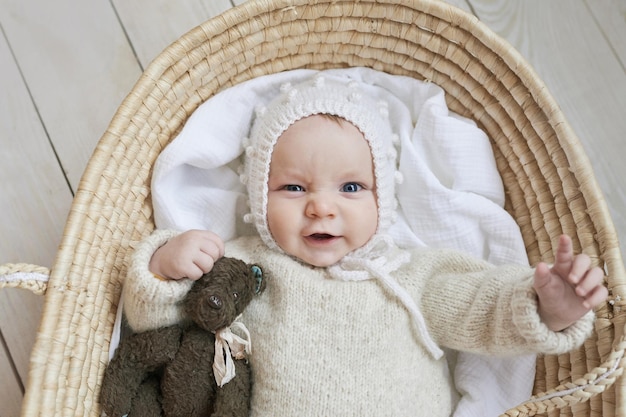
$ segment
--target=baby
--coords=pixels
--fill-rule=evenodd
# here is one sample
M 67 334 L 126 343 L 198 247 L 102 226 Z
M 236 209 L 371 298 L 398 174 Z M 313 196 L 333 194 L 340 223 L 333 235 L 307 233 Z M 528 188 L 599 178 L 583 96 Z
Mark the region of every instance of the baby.
M 425 249 L 399 250 L 387 233 L 396 216 L 395 183 L 401 179 L 397 172 L 397 157 L 386 107 L 361 93 L 357 84 L 316 76 L 297 86 L 285 86 L 277 98 L 258 111 L 245 152 L 245 163 L 242 180 L 247 186 L 251 211 L 245 219 L 254 224 L 259 236 L 239 238 L 225 243 L 211 231 L 193 230 L 184 232 L 157 230 L 136 249 L 124 291 L 125 314 L 132 329 L 138 331 L 169 325 L 185 319 L 179 303 L 195 279 L 212 268 L 214 261 L 225 254 L 262 265 L 268 280 L 267 291 L 247 308 L 243 318 L 254 342 L 250 360 L 254 376 L 251 416 L 383 415 L 402 416 L 414 415 L 449 416 L 453 412 L 454 394 L 442 348 L 492 355 L 512 355 L 535 352 L 557 354 L 576 348 L 591 334 L 594 317 L 592 310 L 607 298 L 602 269 L 591 267 L 587 255 L 574 255 L 570 237 L 560 237 L 554 266 L 541 263 L 534 269 L 515 265 L 497 267 L 455 251 Z

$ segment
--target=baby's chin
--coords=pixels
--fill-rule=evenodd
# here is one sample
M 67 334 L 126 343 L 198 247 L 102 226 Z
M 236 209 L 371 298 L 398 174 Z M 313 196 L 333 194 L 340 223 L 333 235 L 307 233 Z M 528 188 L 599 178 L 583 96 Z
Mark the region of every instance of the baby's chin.
M 288 255 L 305 265 L 316 268 L 325 268 L 333 266 L 338 264 L 348 255 L 353 253 L 357 250 L 363 246 L 359 247 L 359 248 L 343 252 L 329 254 L 315 255 L 306 254 L 306 255 L 290 253 L 290 252 L 281 247 L 281 250 Z
M 330 256 L 304 256 L 297 254 L 292 254 L 288 252 L 283 250 L 283 251 L 294 259 L 303 264 L 315 268 L 323 268 L 330 267 L 337 264 L 344 258 L 346 254 L 342 254 Z
M 323 261 L 310 259 L 306 258 L 290 255 L 301 263 L 314 268 L 324 268 L 332 266 L 337 264 L 343 257 L 343 256 L 337 259 Z

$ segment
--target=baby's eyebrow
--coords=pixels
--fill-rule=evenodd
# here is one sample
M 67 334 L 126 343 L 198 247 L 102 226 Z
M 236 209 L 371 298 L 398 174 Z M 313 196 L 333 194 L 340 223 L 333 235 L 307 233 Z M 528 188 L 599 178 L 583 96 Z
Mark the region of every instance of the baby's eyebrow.
M 290 181 L 294 179 L 299 177 L 299 175 L 295 173 L 289 172 L 283 169 L 279 169 L 274 171 L 270 171 L 269 176 L 269 180 L 279 180 L 282 182 L 286 181 Z
M 344 182 L 371 182 L 375 183 L 376 180 L 374 175 L 368 173 L 363 170 L 349 170 L 339 175 L 339 176 L 346 179 Z

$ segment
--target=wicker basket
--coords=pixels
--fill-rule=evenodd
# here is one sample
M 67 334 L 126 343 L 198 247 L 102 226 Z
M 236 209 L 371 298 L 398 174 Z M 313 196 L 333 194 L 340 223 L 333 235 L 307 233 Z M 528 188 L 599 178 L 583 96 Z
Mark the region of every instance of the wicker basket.
M 562 232 L 573 236 L 576 251 L 582 250 L 606 270 L 610 301 L 598 309 L 597 330 L 581 349 L 566 355 L 541 357 L 537 362 L 536 397 L 507 413 L 510 417 L 540 414 L 586 416 L 626 416 L 623 379 L 618 379 L 624 367 L 624 287 L 626 276 L 614 228 L 604 201 L 581 145 L 545 86 L 520 55 L 473 16 L 437 0 L 314 0 L 252 0 L 208 21 L 189 32 L 157 56 L 119 108 L 91 158 L 74 199 L 61 247 L 50 273 L 40 331 L 32 353 L 28 388 L 24 399 L 23 416 L 99 415 L 98 396 L 121 289 L 133 244 L 149 234 L 154 228 L 150 195 L 151 168 L 158 155 L 180 129 L 193 111 L 216 92 L 251 78 L 290 69 L 365 66 L 436 83 L 446 91 L 449 108 L 476 121 L 489 135 L 506 191 L 507 209 L 519 223 L 531 264 L 541 259 L 551 260 L 557 238 Z M 9 284 L 42 290 L 41 280 L 32 283 L 33 272 L 23 280 L 15 279 Z M 8 265 L 0 269 L 1 274 L 17 273 L 30 267 Z

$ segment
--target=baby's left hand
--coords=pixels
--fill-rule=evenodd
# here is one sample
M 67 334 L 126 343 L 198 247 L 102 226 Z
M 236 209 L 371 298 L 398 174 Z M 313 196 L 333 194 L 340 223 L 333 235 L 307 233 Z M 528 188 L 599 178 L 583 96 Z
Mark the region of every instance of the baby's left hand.
M 601 268 L 595 267 L 591 268 L 590 258 L 584 254 L 574 255 L 572 242 L 569 236 L 564 235 L 560 237 L 554 265 L 550 268 L 542 262 L 536 266 L 533 286 L 538 296 L 539 314 L 543 322 L 553 331 L 559 331 L 565 329 L 601 303 L 607 299 L 608 290 L 603 284 L 604 274 Z

